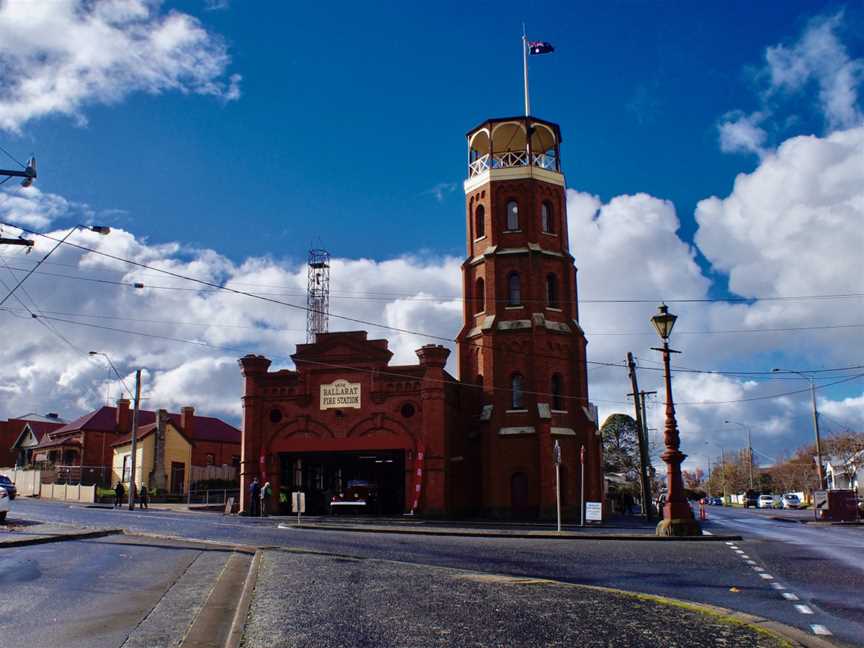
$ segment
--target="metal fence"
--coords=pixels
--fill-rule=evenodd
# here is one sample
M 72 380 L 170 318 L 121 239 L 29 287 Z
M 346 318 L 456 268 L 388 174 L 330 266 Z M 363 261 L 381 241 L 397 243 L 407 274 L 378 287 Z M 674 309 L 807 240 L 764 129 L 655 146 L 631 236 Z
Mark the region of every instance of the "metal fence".
M 225 504 L 230 497 L 235 497 L 235 502 L 239 502 L 240 488 L 235 489 L 218 489 L 196 490 L 190 490 L 187 499 L 187 504 L 201 504 L 206 505 Z

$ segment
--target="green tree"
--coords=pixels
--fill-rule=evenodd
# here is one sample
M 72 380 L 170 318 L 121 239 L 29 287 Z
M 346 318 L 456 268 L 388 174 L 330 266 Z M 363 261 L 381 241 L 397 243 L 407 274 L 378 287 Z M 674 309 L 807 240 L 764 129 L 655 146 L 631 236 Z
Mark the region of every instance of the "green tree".
M 600 428 L 603 449 L 604 471 L 609 472 L 629 474 L 634 471 L 638 472 L 640 463 L 639 448 L 639 431 L 636 421 L 631 417 L 625 414 L 616 413 L 609 415 Z

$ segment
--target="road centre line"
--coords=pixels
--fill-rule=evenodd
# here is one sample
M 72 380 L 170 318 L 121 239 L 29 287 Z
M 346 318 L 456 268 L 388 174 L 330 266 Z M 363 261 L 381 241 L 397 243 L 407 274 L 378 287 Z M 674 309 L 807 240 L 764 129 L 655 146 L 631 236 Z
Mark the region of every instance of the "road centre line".
M 759 566 L 754 566 L 751 568 L 755 571 L 760 572 L 764 572 L 765 570 L 765 569 Z
M 748 565 L 756 565 L 757 563 L 751 559 L 749 559 L 745 561 Z
M 809 606 L 801 604 L 797 604 L 793 607 L 795 607 L 799 613 L 803 614 L 810 615 L 814 614 L 813 610 Z
M 796 594 L 787 592 L 783 592 L 782 595 L 786 600 L 795 601 L 800 600 L 798 596 Z
M 765 573 L 759 573 L 758 575 L 762 578 L 768 580 L 773 580 L 774 577 L 772 575 Z
M 781 584 L 776 582 L 773 582 L 769 585 L 773 588 L 777 590 L 786 590 L 785 586 Z

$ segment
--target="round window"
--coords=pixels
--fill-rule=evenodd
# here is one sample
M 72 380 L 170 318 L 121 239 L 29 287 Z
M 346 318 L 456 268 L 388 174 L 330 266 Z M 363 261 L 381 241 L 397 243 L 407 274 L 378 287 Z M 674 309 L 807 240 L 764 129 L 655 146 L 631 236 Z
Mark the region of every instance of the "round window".
M 279 423 L 282 419 L 282 411 L 277 408 L 273 408 L 270 412 L 269 418 L 272 423 Z
M 409 403 L 405 403 L 401 409 L 401 413 L 403 417 L 408 418 L 412 417 L 415 413 L 415 408 L 413 404 Z

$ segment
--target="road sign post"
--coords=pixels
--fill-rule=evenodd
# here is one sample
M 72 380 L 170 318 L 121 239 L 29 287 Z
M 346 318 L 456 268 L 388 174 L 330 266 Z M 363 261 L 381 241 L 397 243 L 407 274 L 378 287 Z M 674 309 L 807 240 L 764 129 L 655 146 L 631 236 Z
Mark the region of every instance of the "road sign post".
M 583 444 L 580 449 L 580 527 L 584 527 L 585 521 L 585 496 L 584 492 L 585 474 L 585 447 Z
M 301 517 L 302 513 L 305 513 L 305 493 L 301 491 L 294 491 L 291 498 L 292 504 L 292 512 L 297 513 L 297 526 L 299 527 L 301 523 Z

